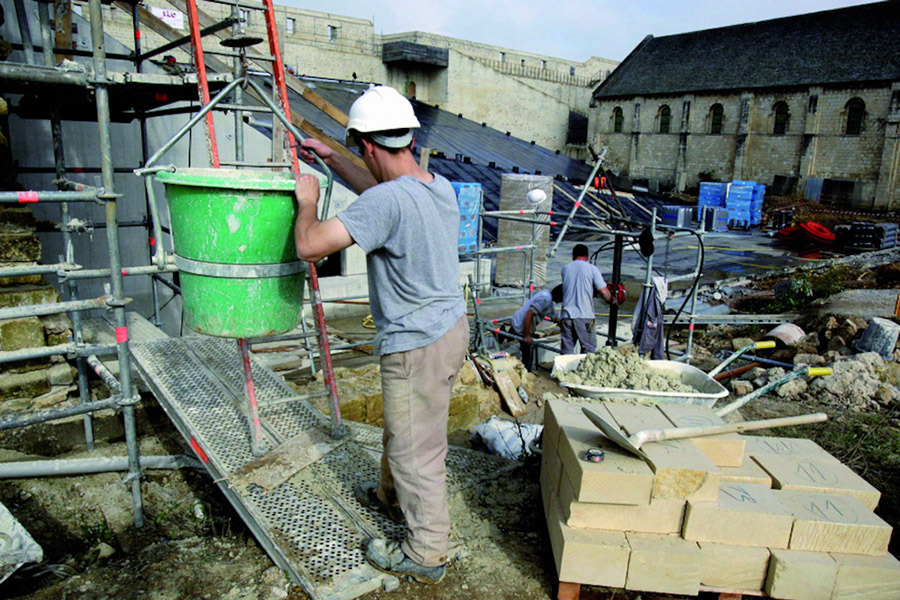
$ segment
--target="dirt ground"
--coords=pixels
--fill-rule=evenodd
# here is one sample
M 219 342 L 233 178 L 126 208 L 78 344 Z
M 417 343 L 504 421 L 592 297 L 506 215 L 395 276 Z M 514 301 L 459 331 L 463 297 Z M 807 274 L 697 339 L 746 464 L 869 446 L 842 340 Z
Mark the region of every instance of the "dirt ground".
M 71 477 L 0 480 L 0 499 L 44 548 L 45 561 L 24 567 L 0 586 L 0 598 L 94 600 L 144 598 L 160 599 L 201 598 L 237 600 L 300 599 L 309 598 L 276 568 L 205 472 L 188 468 L 175 471 L 147 471 L 142 483 L 145 525 L 137 530 L 132 522 L 131 499 L 121 473 Z M 542 600 L 555 597 L 555 568 L 542 512 L 537 458 L 518 461 L 505 476 L 469 487 L 450 499 L 454 538 L 466 541 L 464 555 L 450 566 L 445 581 L 432 588 L 404 580 L 396 591 L 368 593 L 367 599 L 457 598 Z M 894 527 L 900 526 L 900 396 L 889 402 L 841 407 L 809 391 L 790 398 L 772 394 L 742 409 L 744 419 L 763 418 L 824 410 L 832 419 L 824 424 L 777 431 L 776 435 L 811 437 L 884 492 L 878 513 Z M 56 431 L 50 426 L 0 434 L 0 461 L 46 457 L 73 458 L 87 455 L 77 445 L 79 422 Z M 151 396 L 146 396 L 138 412 L 142 455 L 192 455 Z M 827 272 L 813 288 L 821 299 L 837 288 L 873 286 L 899 287 L 896 266 L 863 265 Z M 759 338 L 761 327 L 731 328 L 712 327 L 698 330 L 696 340 L 705 350 L 700 354 L 712 362 L 717 350 L 732 348 L 733 337 Z M 125 456 L 118 418 L 98 419 L 98 451 L 102 455 Z M 534 408 L 521 420 L 541 423 L 540 396 L 558 389 L 544 378 L 533 388 Z M 582 599 L 633 599 L 639 595 L 628 592 L 584 587 Z M 825 326 L 824 318 L 810 315 L 803 325 L 809 330 Z M 759 282 L 759 291 L 774 290 L 776 281 Z M 895 536 L 891 549 L 895 555 L 900 551 L 900 540 Z M 822 337 L 820 352 L 831 343 Z

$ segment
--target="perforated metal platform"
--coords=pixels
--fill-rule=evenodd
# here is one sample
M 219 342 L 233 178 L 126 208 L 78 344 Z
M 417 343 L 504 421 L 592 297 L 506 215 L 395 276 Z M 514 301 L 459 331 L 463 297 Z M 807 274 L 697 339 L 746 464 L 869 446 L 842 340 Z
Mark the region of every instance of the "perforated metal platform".
M 136 366 L 174 424 L 197 452 L 222 490 L 276 564 L 317 600 L 350 599 L 380 587 L 388 576 L 369 566 L 362 552 L 369 537 L 380 536 L 398 539 L 404 534 L 401 526 L 368 510 L 354 499 L 354 490 L 359 482 L 378 480 L 381 451 L 381 429 L 360 424 L 351 424 L 348 440 L 335 446 L 324 456 L 268 493 L 256 485 L 230 486 L 230 476 L 255 458 L 250 452 L 250 433 L 243 411 L 243 372 L 236 341 L 209 337 L 183 337 L 130 343 Z M 252 366 L 267 450 L 303 432 L 330 430 L 329 420 L 286 384 L 282 378 L 253 359 Z M 452 446 L 448 455 L 448 492 L 452 494 L 509 467 L 508 461 Z

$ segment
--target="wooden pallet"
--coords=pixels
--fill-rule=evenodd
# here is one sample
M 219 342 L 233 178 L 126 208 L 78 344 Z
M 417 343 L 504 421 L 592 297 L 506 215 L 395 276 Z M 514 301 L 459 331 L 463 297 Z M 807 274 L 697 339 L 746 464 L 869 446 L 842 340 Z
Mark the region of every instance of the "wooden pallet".
M 707 593 L 718 594 L 718 600 L 740 600 L 745 597 L 765 597 L 764 592 L 760 591 L 728 590 L 719 588 L 703 587 L 701 586 L 699 591 Z M 557 594 L 557 600 L 579 600 L 581 593 L 581 588 L 582 584 L 578 583 L 560 581 Z

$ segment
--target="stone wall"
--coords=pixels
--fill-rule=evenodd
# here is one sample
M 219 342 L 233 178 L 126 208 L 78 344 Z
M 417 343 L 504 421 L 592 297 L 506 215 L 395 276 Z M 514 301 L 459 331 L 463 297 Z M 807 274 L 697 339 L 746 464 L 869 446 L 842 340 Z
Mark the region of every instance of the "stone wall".
M 73 381 L 73 369 L 61 356 L 0 363 L 0 414 L 13 410 L 51 407 L 66 400 Z M 35 234 L 35 218 L 30 208 L 18 207 L 0 207 L 0 268 L 35 266 L 41 258 L 41 244 Z M 69 320 L 63 315 L 51 315 L 0 320 L 0 351 L 7 352 L 67 343 L 71 332 Z M 60 301 L 59 293 L 38 274 L 0 278 L 0 308 L 34 305 Z
M 418 31 L 386 35 L 375 34 L 372 21 L 276 5 L 276 17 L 285 65 L 298 74 L 335 79 L 368 81 L 387 84 L 423 102 L 433 104 L 525 139 L 580 157 L 584 149 L 565 147 L 570 111 L 586 114 L 592 88 L 617 66 L 618 62 L 595 56 L 584 62 L 572 61 Z M 381 55 L 383 43 L 405 41 L 451 49 L 457 56 L 447 69 L 407 64 L 383 64 Z M 104 7 L 105 29 L 129 48 L 133 45 L 131 14 L 113 5 Z M 265 36 L 264 18 L 262 12 L 250 10 L 247 31 Z M 230 15 L 230 6 L 201 2 L 198 8 L 216 19 Z M 147 25 L 141 31 L 143 50 L 159 46 L 165 41 Z M 170 9 L 176 6 L 164 0 L 149 0 L 146 6 Z M 184 50 L 171 50 L 180 62 L 189 62 L 190 58 Z M 87 3 L 78 0 L 72 2 L 87 17 Z M 206 40 L 207 47 L 223 50 L 210 35 Z M 488 88 L 495 97 L 489 100 L 478 91 Z M 287 31 L 288 18 L 292 20 L 292 32 Z M 185 15 L 183 32 L 187 34 L 187 20 Z M 478 62 L 481 68 L 474 67 L 469 61 Z M 512 106 L 503 99 L 515 99 Z
M 762 90 L 740 93 L 616 99 L 600 101 L 592 111 L 590 139 L 601 146 L 610 145 L 609 162 L 614 170 L 636 177 L 658 177 L 673 184 L 680 190 L 696 187 L 702 174 L 717 180 L 748 179 L 771 185 L 777 175 L 799 177 L 798 193 L 802 194 L 808 177 L 862 181 L 861 206 L 879 209 L 896 209 L 900 203 L 898 124 L 900 120 L 900 83 L 889 85 L 866 87 L 809 87 L 791 90 Z M 854 97 L 866 103 L 862 131 L 858 134 L 847 134 L 847 104 Z M 788 107 L 787 129 L 783 134 L 775 134 L 775 105 L 784 101 Z M 659 134 L 659 107 L 667 103 L 672 110 L 670 134 Z M 713 135 L 711 109 L 717 103 L 723 106 L 722 133 Z M 622 108 L 623 118 L 622 132 L 614 132 L 614 109 Z M 640 104 L 639 116 L 635 117 L 635 104 Z

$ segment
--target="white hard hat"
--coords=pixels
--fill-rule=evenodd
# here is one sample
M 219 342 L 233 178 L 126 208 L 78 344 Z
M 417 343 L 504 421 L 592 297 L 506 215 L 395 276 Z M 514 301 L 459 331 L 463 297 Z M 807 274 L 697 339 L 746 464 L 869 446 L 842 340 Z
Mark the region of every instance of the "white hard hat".
M 397 148 L 408 146 L 412 139 L 412 131 L 398 137 L 394 136 L 390 137 L 377 133 L 391 130 L 419 128 L 420 124 L 409 101 L 394 89 L 388 86 L 376 86 L 369 89 L 352 104 L 346 130 L 347 146 L 352 144 L 351 130 L 363 133 L 373 133 L 372 137 L 375 142 L 388 147 Z

